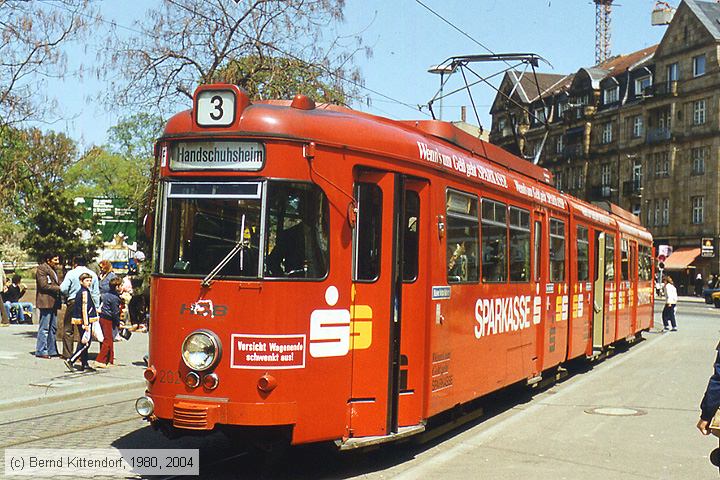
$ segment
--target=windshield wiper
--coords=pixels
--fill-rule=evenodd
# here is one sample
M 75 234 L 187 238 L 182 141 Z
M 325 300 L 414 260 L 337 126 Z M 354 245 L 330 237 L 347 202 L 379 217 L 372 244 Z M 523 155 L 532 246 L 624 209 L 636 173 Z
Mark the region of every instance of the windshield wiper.
M 243 253 L 245 246 L 245 214 L 243 214 L 241 220 L 240 239 L 234 246 L 230 252 L 209 272 L 201 282 L 201 287 L 208 287 L 221 270 L 226 266 L 235 255 L 239 252 L 241 253 L 240 260 L 240 270 L 243 269 L 244 258 Z

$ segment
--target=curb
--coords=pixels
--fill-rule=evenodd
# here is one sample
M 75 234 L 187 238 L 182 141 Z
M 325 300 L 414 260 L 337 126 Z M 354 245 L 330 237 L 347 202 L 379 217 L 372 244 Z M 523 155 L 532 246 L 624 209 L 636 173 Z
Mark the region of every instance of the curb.
M 144 379 L 127 382 L 109 384 L 90 388 L 84 387 L 69 388 L 67 391 L 38 396 L 34 396 L 15 398 L 11 400 L 4 400 L 0 401 L 0 411 L 4 411 L 19 408 L 33 407 L 49 403 L 66 400 L 71 400 L 83 397 L 93 397 L 128 389 L 146 387 L 146 382 Z

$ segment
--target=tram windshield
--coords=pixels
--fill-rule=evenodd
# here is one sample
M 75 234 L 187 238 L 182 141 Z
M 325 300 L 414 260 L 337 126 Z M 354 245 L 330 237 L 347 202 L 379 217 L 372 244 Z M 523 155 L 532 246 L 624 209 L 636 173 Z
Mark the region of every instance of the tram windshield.
M 217 277 L 322 279 L 328 274 L 328 208 L 326 196 L 317 186 L 305 183 L 270 181 L 264 182 L 207 183 L 193 182 L 175 182 L 167 184 L 160 273 L 193 276 L 205 276 L 220 266 Z M 226 258 L 235 249 L 236 253 Z

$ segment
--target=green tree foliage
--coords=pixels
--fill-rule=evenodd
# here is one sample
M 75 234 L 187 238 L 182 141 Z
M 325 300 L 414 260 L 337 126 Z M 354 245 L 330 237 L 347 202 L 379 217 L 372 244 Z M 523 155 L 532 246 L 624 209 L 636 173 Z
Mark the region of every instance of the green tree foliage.
M 217 71 L 211 80 L 215 82 L 236 84 L 244 88 L 251 98 L 268 99 L 291 99 L 297 94 L 303 94 L 319 102 L 325 103 L 342 104 L 346 103 L 345 92 L 341 82 L 331 77 L 327 77 L 322 69 L 298 59 L 281 57 L 265 57 L 254 55 L 231 61 L 223 68 Z
M 46 189 L 41 192 L 37 199 L 31 214 L 21 221 L 27 234 L 22 242 L 22 246 L 33 257 L 39 259 L 44 252 L 58 253 L 65 261 L 79 255 L 89 258 L 94 257 L 98 248 L 102 245 L 102 240 L 94 229 L 95 221 L 91 219 L 86 219 L 83 214 L 83 207 L 75 205 L 72 199 L 53 189 Z

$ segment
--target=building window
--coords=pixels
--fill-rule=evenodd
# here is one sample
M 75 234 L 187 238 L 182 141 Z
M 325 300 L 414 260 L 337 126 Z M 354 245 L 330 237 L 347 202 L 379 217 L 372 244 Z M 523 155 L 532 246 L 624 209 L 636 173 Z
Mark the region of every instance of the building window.
M 601 184 L 603 187 L 610 186 L 612 180 L 611 165 L 608 163 L 601 165 Z
M 700 174 L 704 174 L 705 170 L 705 166 L 706 148 L 691 148 L 692 168 L 692 173 L 696 175 Z
M 563 186 L 563 173 L 562 171 L 559 171 L 555 172 L 555 188 L 559 190 L 562 190 Z
M 632 124 L 632 138 L 638 138 L 642 137 L 644 128 L 644 123 L 642 114 L 637 116 L 633 117 Z
M 534 110 L 534 124 L 537 125 L 542 125 L 546 123 L 546 116 L 545 109 L 543 108 L 538 108 Z
M 558 102 L 557 106 L 558 118 L 562 118 L 565 111 L 568 109 L 568 105 L 566 101 L 561 101 L 563 102 Z
M 585 168 L 582 167 L 578 168 L 577 178 L 577 182 L 578 188 L 582 189 L 583 188 L 585 187 L 585 182 L 584 169 Z
M 666 198 L 662 199 L 662 211 L 661 224 L 664 225 L 669 225 L 670 200 L 669 198 Z
M 603 125 L 601 143 L 603 144 L 607 144 L 612 142 L 612 122 L 608 122 Z
M 661 223 L 660 222 L 661 218 L 660 215 L 661 207 L 661 203 L 659 199 L 655 200 L 654 219 L 654 225 L 658 227 Z
M 619 96 L 619 86 L 613 86 L 615 87 L 608 88 L 604 90 L 604 104 L 607 105 L 618 102 Z
M 557 137 L 556 144 L 556 153 L 558 154 L 562 154 L 564 149 L 564 145 L 563 136 L 561 135 Z
M 666 68 L 666 78 L 667 82 L 670 82 L 677 81 L 679 77 L 678 72 L 678 63 L 674 63 L 669 65 Z
M 706 119 L 706 103 L 705 99 L 693 102 L 693 125 L 700 125 L 705 123 Z
M 704 221 L 704 197 L 702 196 L 691 197 L 692 207 L 692 224 L 702 224 Z
M 651 76 L 645 76 L 635 80 L 635 95 L 640 96 L 644 95 L 645 89 L 651 85 Z
M 669 156 L 668 152 L 658 152 L 654 154 L 655 166 L 655 177 L 669 177 Z
M 705 74 L 706 60 L 704 54 L 693 57 L 693 76 L 696 77 L 701 76 Z

